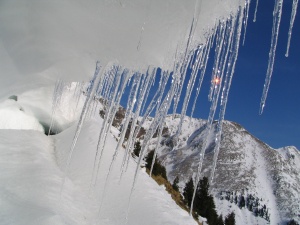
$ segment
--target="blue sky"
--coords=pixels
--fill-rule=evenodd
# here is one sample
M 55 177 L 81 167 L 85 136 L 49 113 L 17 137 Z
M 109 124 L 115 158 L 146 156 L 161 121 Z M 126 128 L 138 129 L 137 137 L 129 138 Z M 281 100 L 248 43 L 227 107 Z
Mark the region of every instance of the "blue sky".
M 255 4 L 253 0 L 250 11 L 245 46 L 241 46 L 236 69 L 231 89 L 227 108 L 226 119 L 236 121 L 257 137 L 271 146 L 275 148 L 284 146 L 293 145 L 300 149 L 300 118 L 300 87 L 299 89 L 300 75 L 300 14 L 299 9 L 296 16 L 291 43 L 290 53 L 288 58 L 285 57 L 287 38 L 292 2 L 291 0 L 284 1 L 282 18 L 273 74 L 265 109 L 263 115 L 258 115 L 259 107 L 265 76 L 267 70 L 268 56 L 271 41 L 272 23 L 272 14 L 274 1 L 259 1 L 259 6 L 257 16 L 257 23 L 252 23 L 253 19 Z

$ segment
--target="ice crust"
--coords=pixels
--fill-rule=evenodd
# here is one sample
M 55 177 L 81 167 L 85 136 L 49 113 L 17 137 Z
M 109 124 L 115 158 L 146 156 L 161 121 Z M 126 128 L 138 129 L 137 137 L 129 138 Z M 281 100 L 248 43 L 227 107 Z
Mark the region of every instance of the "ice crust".
M 206 40 L 207 36 L 217 20 L 228 17 L 231 13 L 236 12 L 239 4 L 243 5 L 244 1 L 234 0 L 187 1 L 181 0 L 167 0 L 163 1 L 157 0 L 148 1 L 142 0 L 120 1 L 110 1 L 104 0 L 100 1 L 88 0 L 83 2 L 78 0 L 50 1 L 45 0 L 37 1 L 31 0 L 27 1 L 5 0 L 1 2 L 0 13 L 0 67 L 4 77 L 1 87 L 7 84 L 16 84 L 17 80 L 26 78 L 23 83 L 33 81 L 32 76 L 45 77 L 51 78 L 47 82 L 53 82 L 57 77 L 74 81 L 88 80 L 93 73 L 95 61 L 100 60 L 102 65 L 106 65 L 108 62 L 117 60 L 119 64 L 130 69 L 145 69 L 150 65 L 168 70 L 172 68 L 176 53 L 184 51 L 193 17 L 198 18 L 193 39 L 190 45 L 193 48 Z

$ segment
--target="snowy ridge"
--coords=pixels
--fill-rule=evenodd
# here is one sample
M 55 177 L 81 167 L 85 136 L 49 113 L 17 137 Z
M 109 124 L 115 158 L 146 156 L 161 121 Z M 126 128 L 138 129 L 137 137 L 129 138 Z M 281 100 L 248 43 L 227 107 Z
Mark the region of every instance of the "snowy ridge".
M 299 216 L 300 195 L 300 177 L 298 173 L 300 166 L 300 152 L 294 147 L 287 147 L 279 149 L 274 149 L 259 140 L 253 136 L 237 123 L 228 121 L 224 121 L 221 145 L 214 179 L 212 185 L 212 190 L 216 197 L 218 204 L 217 208 L 224 216 L 228 209 L 229 205 L 222 200 L 218 199 L 220 191 L 229 191 L 247 194 L 251 194 L 257 198 L 261 199 L 260 206 L 266 205 L 270 214 L 271 224 L 283 223 L 290 219 L 300 220 Z M 197 170 L 200 147 L 195 148 L 195 144 L 201 143 L 206 124 L 205 120 L 198 120 L 185 117 L 182 131 L 178 138 L 173 139 L 178 126 L 179 118 L 168 116 L 164 125 L 165 129 L 168 129 L 168 133 L 163 136 L 158 152 L 159 158 L 166 167 L 169 180 L 172 181 L 177 176 L 179 176 L 182 189 L 184 184 L 192 176 L 194 177 Z M 216 129 L 216 123 L 214 123 L 213 131 L 210 135 L 208 147 L 206 151 L 202 173 L 202 175 L 209 177 L 211 171 L 213 158 L 214 140 Z M 248 213 L 246 209 L 241 210 L 236 206 L 237 215 L 239 224 L 254 224 L 252 223 L 264 224 L 268 222 L 263 219 L 254 217 L 252 213 Z M 153 137 L 149 149 L 154 148 L 157 139 Z

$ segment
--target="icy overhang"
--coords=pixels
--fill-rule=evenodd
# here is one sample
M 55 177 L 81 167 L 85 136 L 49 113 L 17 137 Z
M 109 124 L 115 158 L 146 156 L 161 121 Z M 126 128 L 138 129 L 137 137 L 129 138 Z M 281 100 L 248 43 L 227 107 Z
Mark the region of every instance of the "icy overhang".
M 186 46 L 193 18 L 196 24 L 194 35 L 190 44 L 191 48 L 204 42 L 210 31 L 214 26 L 215 22 L 236 13 L 239 5 L 244 6 L 244 0 L 126 0 L 104 0 L 100 1 L 88 0 L 84 1 L 76 0 L 38 0 L 19 1 L 15 0 L 2 0 L 0 6 L 0 65 L 2 85 L 13 84 L 15 80 L 24 79 L 25 83 L 33 79 L 31 76 L 36 74 L 40 77 L 50 77 L 54 79 L 61 77 L 66 80 L 76 81 L 89 79 L 93 72 L 96 59 L 100 60 L 103 65 L 112 60 L 127 68 L 139 70 L 144 69 L 151 65 L 167 70 L 172 68 L 176 53 L 183 52 Z

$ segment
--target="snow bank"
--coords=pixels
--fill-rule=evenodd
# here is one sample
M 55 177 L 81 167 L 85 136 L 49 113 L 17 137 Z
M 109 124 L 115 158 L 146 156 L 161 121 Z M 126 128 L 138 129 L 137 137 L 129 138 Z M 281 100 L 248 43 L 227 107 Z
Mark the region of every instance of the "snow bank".
M 84 2 L 77 0 L 49 1 L 45 0 L 37 1 L 32 0 L 26 1 L 6 0 L 1 2 L 0 13 L 0 68 L 3 79 L 2 87 L 8 88 L 8 84 L 13 85 L 16 81 L 27 77 L 22 81 L 22 85 L 33 81 L 34 77 L 51 78 L 45 82 L 51 82 L 52 78 L 62 77 L 66 80 L 78 81 L 89 78 L 93 73 L 95 61 L 99 59 L 103 65 L 111 61 L 118 61 L 120 65 L 133 69 L 145 69 L 149 65 L 168 69 L 172 68 L 176 53 L 184 52 L 193 19 L 195 19 L 195 32 L 191 47 L 203 42 L 218 19 L 225 18 L 236 12 L 239 4 L 243 5 L 244 1 L 234 0 L 187 1 L 181 0 L 168 0 L 164 1 L 156 0 L 148 1 L 142 0 L 120 1 L 99 1 L 89 0 Z
M 24 92 L 22 94 L 15 96 L 16 100 L 10 99 L 6 99 L 0 102 L 0 129 L 28 129 L 48 132 L 51 123 L 53 110 L 52 107 L 53 86 L 49 86 L 45 87 L 42 87 Z M 80 94 L 80 99 L 75 101 L 74 93 L 73 92 L 76 84 L 72 83 L 68 86 L 64 86 L 64 93 L 61 97 L 60 104 L 56 107 L 53 119 L 54 132 L 59 132 L 71 126 L 79 117 L 84 100 L 84 95 Z
M 104 181 L 112 155 L 111 149 L 116 148 L 116 142 L 113 136 L 109 135 L 99 175 L 100 179 L 97 186 L 89 196 L 88 191 L 97 141 L 95 133 L 99 133 L 99 121 L 90 121 L 84 126 L 69 170 L 66 179 L 61 197 L 60 192 L 64 176 L 61 168 L 65 167 L 65 161 L 74 133 L 74 126 L 61 133 L 54 138 L 35 131 L 7 130 L 0 130 L 0 224 L 13 225 L 29 224 L 34 225 L 47 225 L 51 224 L 62 225 L 70 224 L 75 225 L 93 224 L 110 225 L 124 224 L 127 210 L 129 194 L 132 186 L 133 178 L 132 174 L 136 167 L 136 163 L 131 160 L 127 171 L 119 184 L 120 171 L 118 167 L 112 170 L 112 175 L 102 204 L 102 208 L 99 219 L 99 205 L 104 185 Z M 128 224 L 135 225 L 171 224 L 176 225 L 184 224 L 191 225 L 196 223 L 187 213 L 177 206 L 162 186 L 158 186 L 146 173 L 142 172 L 134 193 L 128 219 Z M 116 158 L 119 164 L 123 154 Z
M 36 118 L 29 114 L 22 108 L 20 104 L 14 100 L 10 99 L 7 99 L 7 100 L 1 103 L 0 104 L 0 129 L 12 129 L 31 130 L 35 130 L 39 131 L 44 132 L 44 130 L 42 126 Z

